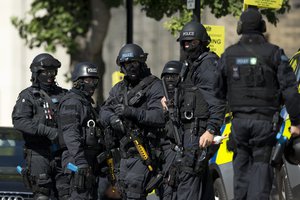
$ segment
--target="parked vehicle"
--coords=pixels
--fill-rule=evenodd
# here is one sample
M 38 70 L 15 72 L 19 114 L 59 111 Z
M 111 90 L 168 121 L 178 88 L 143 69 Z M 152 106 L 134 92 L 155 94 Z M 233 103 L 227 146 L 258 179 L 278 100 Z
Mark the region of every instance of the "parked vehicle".
M 17 173 L 16 169 L 17 165 L 20 165 L 23 160 L 23 148 L 24 142 L 21 134 L 12 128 L 6 127 L 0 127 L 0 199 L 26 200 L 34 199 L 32 193 L 29 189 L 26 189 L 24 185 L 22 180 L 22 176 Z

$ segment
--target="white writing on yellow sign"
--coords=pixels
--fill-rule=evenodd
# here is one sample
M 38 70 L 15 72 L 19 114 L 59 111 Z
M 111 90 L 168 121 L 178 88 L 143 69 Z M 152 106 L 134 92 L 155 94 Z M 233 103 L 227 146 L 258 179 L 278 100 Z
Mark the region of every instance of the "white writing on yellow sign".
M 211 41 L 209 45 L 210 50 L 214 52 L 219 56 L 224 52 L 225 42 L 225 28 L 224 26 L 208 25 L 204 25 L 204 26 L 206 29 L 208 34 L 211 38 Z
M 256 6 L 260 8 L 272 8 L 277 9 L 282 7 L 282 4 L 283 0 L 244 0 L 244 4 L 247 5 L 252 5 Z

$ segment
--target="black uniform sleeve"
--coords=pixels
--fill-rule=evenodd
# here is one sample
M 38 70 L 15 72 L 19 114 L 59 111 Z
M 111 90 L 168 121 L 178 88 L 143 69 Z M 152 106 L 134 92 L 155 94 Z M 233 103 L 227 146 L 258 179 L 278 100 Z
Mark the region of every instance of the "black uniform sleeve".
M 274 57 L 276 65 L 278 66 L 277 71 L 277 78 L 279 82 L 281 92 L 287 111 L 289 114 L 292 126 L 293 125 L 299 125 L 300 123 L 300 96 L 298 92 L 298 84 L 296 80 L 296 77 L 293 71 L 291 66 L 289 65 L 287 56 L 284 53 L 282 49 L 280 49 L 275 53 L 275 57 Z
M 12 115 L 12 120 L 14 127 L 15 128 L 20 131 L 26 134 L 30 134 L 32 135 L 36 134 L 38 129 L 39 119 L 41 116 L 38 117 L 34 115 L 34 105 L 31 99 L 32 99 L 30 95 L 29 96 L 29 91 L 24 91 L 19 94 L 19 95 L 13 110 Z
M 112 108 L 112 99 L 116 98 L 117 94 L 118 96 L 118 89 L 120 85 L 118 84 L 116 84 L 110 91 L 109 93 L 109 97 L 107 99 L 101 107 L 100 109 L 99 116 L 100 122 L 103 127 L 106 127 L 110 125 L 110 119 L 113 114 L 114 116 L 114 112 Z
M 137 116 L 137 120 L 139 124 L 144 125 L 149 127 L 153 126 L 158 127 L 164 127 L 165 122 L 164 117 L 163 109 L 161 104 L 161 100 L 164 96 L 162 84 L 161 80 L 157 80 L 146 93 L 147 103 L 147 107 L 148 108 L 144 109 L 139 108 L 134 111 L 137 112 L 133 115 Z
M 83 110 L 83 106 L 79 99 L 71 99 L 71 98 L 62 102 L 60 106 L 59 113 L 60 120 L 61 125 L 61 129 L 65 143 L 70 154 L 74 159 L 75 161 L 75 165 L 83 165 L 88 164 L 86 158 L 85 160 L 83 144 L 84 138 L 82 138 L 81 131 L 81 116 L 83 116 L 84 115 Z
M 225 113 L 225 105 L 224 86 L 221 75 L 220 71 L 217 67 L 217 59 L 213 58 L 209 59 L 205 59 L 197 68 L 195 72 L 195 83 L 202 93 L 205 99 L 209 105 L 209 110 L 210 116 L 207 123 L 207 129 L 213 129 L 217 134 L 220 129 L 224 119 Z

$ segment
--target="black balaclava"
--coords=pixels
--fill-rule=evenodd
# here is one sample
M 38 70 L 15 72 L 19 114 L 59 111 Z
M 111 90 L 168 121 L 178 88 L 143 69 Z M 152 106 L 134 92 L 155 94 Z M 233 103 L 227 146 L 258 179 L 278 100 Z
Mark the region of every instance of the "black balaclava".
M 74 82 L 74 86 L 73 87 L 83 92 L 83 94 L 90 97 L 93 96 L 94 93 L 97 87 L 98 83 L 98 81 L 99 79 L 91 77 L 90 78 L 94 81 L 92 81 L 88 83 L 84 81 L 84 78 L 81 78 Z
M 187 59 L 193 62 L 194 61 L 203 53 L 209 51 L 209 48 L 204 45 L 201 44 L 201 42 L 197 45 L 192 45 L 191 40 L 188 47 L 183 44 L 187 41 L 182 41 L 181 44 L 182 47 L 184 52 Z
M 150 70 L 145 63 L 143 63 L 136 61 L 132 61 L 134 62 L 129 62 L 126 66 L 126 68 L 124 64 L 121 65 L 122 71 L 125 75 L 124 79 L 131 85 L 134 86 L 138 84 L 142 79 L 149 75 L 150 75 Z
M 176 89 L 180 80 L 180 78 L 179 74 L 165 74 L 163 78 L 164 83 L 165 81 L 167 91 L 168 93 L 169 99 L 174 99 L 175 89 L 175 87 Z
M 55 79 L 57 74 L 57 69 L 52 69 L 50 70 L 43 70 L 39 71 L 37 77 L 37 81 L 39 84 L 40 88 L 46 91 L 52 90 L 54 85 L 55 87 L 56 83 Z

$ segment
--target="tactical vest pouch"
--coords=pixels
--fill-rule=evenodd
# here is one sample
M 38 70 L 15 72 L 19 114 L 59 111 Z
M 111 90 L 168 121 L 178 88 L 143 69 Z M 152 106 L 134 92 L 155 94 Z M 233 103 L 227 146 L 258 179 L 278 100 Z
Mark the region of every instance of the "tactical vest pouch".
M 196 106 L 196 102 L 194 89 L 193 88 L 187 89 L 189 88 L 185 88 L 185 90 L 183 100 L 183 106 L 182 104 L 183 109 L 181 109 L 181 118 L 185 120 L 190 120 L 194 117 L 194 113 Z
M 178 175 L 179 173 L 178 167 L 173 164 L 172 166 L 171 164 L 171 166 L 168 173 L 168 177 L 166 177 L 165 183 L 166 181 L 168 185 L 172 187 L 177 187 L 179 182 L 178 178 L 179 179 Z
M 85 142 L 86 146 L 91 147 L 98 148 L 100 146 L 98 142 L 98 137 L 100 130 L 96 127 L 95 126 L 95 122 L 93 120 L 89 120 L 88 123 L 88 127 L 85 128 Z
M 186 150 L 184 155 L 182 165 L 180 170 L 190 174 L 199 175 L 203 172 L 207 164 L 206 153 L 207 155 L 207 150 L 202 150 L 193 148 L 191 149 Z
M 203 173 L 205 166 L 206 168 L 207 160 L 206 158 L 207 154 L 207 149 L 199 149 L 201 150 L 197 150 L 196 153 L 197 158 L 194 164 L 194 172 L 197 174 L 202 174 L 202 171 Z
M 80 191 L 85 190 L 90 190 L 92 188 L 95 178 L 92 174 L 91 176 L 91 170 L 89 169 L 83 168 L 85 169 L 78 169 L 78 170 L 74 175 L 73 183 L 73 187 Z
M 254 69 L 250 66 L 249 67 L 245 67 L 245 70 L 247 71 L 243 71 L 241 75 L 243 80 L 244 78 L 245 80 L 245 85 L 248 87 L 254 87 L 255 85 L 254 73 Z
M 50 194 L 50 189 L 45 186 L 48 184 L 50 178 L 47 174 L 43 173 L 44 174 L 39 174 L 38 177 L 35 177 L 35 183 L 33 187 L 33 192 L 40 193 L 44 195 L 49 196 Z
M 257 87 L 261 87 L 264 86 L 265 81 L 264 77 L 263 68 L 261 65 L 258 65 L 256 68 L 255 72 L 255 76 L 256 80 L 255 82 Z
M 235 65 L 234 67 L 233 65 L 232 72 L 233 70 L 232 76 L 233 80 L 239 80 L 240 78 L 240 73 L 239 66 Z

